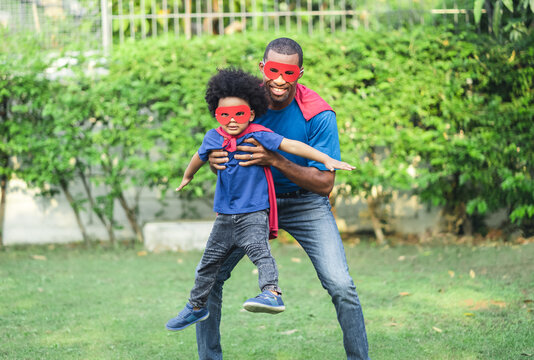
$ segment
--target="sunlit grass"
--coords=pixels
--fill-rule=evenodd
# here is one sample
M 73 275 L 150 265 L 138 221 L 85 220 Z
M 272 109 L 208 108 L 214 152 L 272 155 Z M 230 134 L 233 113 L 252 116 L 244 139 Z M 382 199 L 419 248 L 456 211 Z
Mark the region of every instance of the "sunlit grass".
M 197 359 L 194 327 L 178 333 L 167 332 L 163 326 L 186 302 L 193 282 L 195 268 L 201 252 L 145 254 L 138 249 L 108 250 L 98 247 L 86 251 L 76 247 L 45 247 L 9 248 L 0 254 L 0 359 Z M 455 245 L 398 246 L 392 247 L 363 243 L 346 246 L 348 262 L 364 309 L 372 359 L 519 359 L 533 354 L 534 244 L 520 246 L 501 244 L 472 247 Z M 273 252 L 277 260 L 287 311 L 278 315 L 252 314 L 242 310 L 241 302 L 257 294 L 257 275 L 249 260 L 240 263 L 225 286 L 222 329 L 222 343 L 227 359 L 344 359 L 342 337 L 329 296 L 320 285 L 310 261 L 299 247 L 274 242 Z

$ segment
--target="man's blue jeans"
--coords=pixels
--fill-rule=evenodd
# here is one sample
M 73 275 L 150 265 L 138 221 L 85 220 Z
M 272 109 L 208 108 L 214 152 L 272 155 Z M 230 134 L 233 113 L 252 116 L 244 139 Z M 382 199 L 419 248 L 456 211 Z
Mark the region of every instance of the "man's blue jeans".
M 322 285 L 331 296 L 343 334 L 343 341 L 348 360 L 368 360 L 368 344 L 363 315 L 356 289 L 348 269 L 344 250 L 337 226 L 331 211 L 328 198 L 311 193 L 306 193 L 296 198 L 282 199 L 277 199 L 279 220 L 279 227 L 290 233 L 299 243 L 309 256 L 315 268 Z M 198 350 L 200 360 L 222 360 L 222 352 L 219 327 L 221 318 L 222 290 L 224 281 L 228 279 L 232 270 L 244 255 L 242 249 L 236 249 L 229 256 L 221 267 L 215 284 L 208 298 L 208 308 L 211 316 L 206 320 L 198 323 L 196 329 Z

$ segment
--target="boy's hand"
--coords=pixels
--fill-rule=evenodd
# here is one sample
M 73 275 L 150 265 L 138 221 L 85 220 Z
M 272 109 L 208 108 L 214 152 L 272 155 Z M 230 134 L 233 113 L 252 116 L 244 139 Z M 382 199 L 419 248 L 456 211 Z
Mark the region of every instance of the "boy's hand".
M 193 178 L 186 178 L 184 177 L 181 182 L 179 186 L 174 190 L 177 191 L 177 192 L 184 188 L 186 185 L 190 183 Z
M 325 162 L 325 166 L 332 172 L 337 169 L 342 170 L 348 170 L 350 171 L 355 169 L 355 167 L 345 162 L 339 161 L 331 158 Z

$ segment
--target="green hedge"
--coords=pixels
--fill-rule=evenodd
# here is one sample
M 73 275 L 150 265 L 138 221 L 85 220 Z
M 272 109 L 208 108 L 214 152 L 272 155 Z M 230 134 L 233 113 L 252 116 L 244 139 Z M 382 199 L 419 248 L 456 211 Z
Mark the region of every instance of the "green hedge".
M 333 35 L 293 36 L 303 46 L 305 74 L 301 82 L 315 90 L 335 108 L 341 137 L 342 159 L 357 165 L 356 172 L 338 172 L 337 179 L 340 191 L 362 195 L 380 206 L 397 190 L 413 191 L 434 205 L 441 205 L 456 218 L 457 231 L 470 232 L 484 214 L 502 208 L 507 208 L 511 219 L 527 230 L 534 213 L 533 152 L 533 101 L 534 49 L 532 36 L 522 42 L 505 45 L 495 43 L 491 38 L 467 33 L 458 34 L 426 26 L 406 31 L 337 33 Z M 53 90 L 43 115 L 50 120 L 42 138 L 52 142 L 63 141 L 60 169 L 70 171 L 75 168 L 86 175 L 89 168 L 104 169 L 90 180 L 109 187 L 110 198 L 93 204 L 103 214 L 109 201 L 130 188 L 157 187 L 165 194 L 177 184 L 191 156 L 200 144 L 205 131 L 218 125 L 209 114 L 204 101 L 205 85 L 218 67 L 237 65 L 259 76 L 258 65 L 265 46 L 274 36 L 270 34 L 246 33 L 241 35 L 196 38 L 192 40 L 161 38 L 126 44 L 115 48 L 108 65 L 109 74 L 103 77 L 79 76 L 49 85 Z M 206 167 L 199 174 L 183 196 L 211 196 L 215 178 Z M 91 59 L 79 59 L 78 71 Z M 47 155 L 49 146 L 41 146 L 40 151 Z M 71 134 L 68 142 L 64 141 L 66 133 Z M 133 216 L 136 209 L 130 204 Z

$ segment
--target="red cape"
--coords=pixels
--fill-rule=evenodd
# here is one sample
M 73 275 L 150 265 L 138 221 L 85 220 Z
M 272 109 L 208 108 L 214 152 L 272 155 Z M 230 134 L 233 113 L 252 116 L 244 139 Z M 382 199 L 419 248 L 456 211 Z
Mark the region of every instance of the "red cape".
M 297 83 L 295 99 L 304 117 L 307 121 L 314 117 L 316 115 L 324 111 L 328 110 L 333 111 L 329 104 L 324 100 L 314 91 L 308 88 L 301 84 Z

